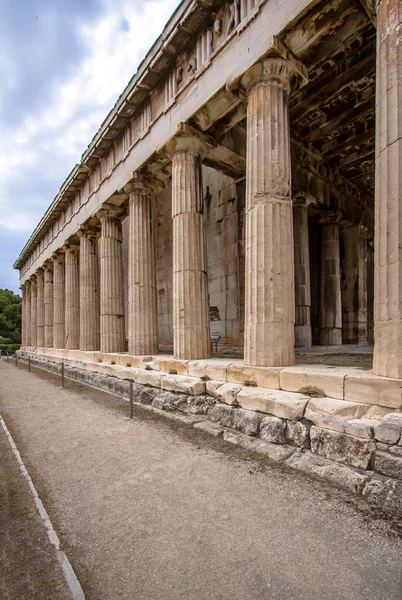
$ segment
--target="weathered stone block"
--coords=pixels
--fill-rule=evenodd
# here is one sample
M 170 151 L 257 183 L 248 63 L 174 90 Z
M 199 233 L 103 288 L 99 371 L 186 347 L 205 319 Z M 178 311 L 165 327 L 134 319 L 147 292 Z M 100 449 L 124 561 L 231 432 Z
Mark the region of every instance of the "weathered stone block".
M 144 387 L 138 397 L 138 401 L 143 404 L 147 405 L 151 405 L 154 398 L 160 394 L 160 390 L 150 387 Z
M 210 360 L 202 360 L 198 361 L 192 361 L 188 362 L 188 375 L 193 377 L 206 378 L 214 380 L 226 381 L 226 370 L 229 363 L 228 361 Z
M 361 372 L 357 371 L 353 374 L 347 375 L 345 379 L 345 400 L 356 402 L 362 402 L 386 407 L 395 408 L 400 410 L 402 407 L 402 380 L 377 376 L 365 371 Z
M 286 448 L 286 447 L 274 444 L 239 433 L 225 430 L 223 434 L 223 439 L 231 443 L 242 447 L 247 450 L 261 454 L 274 462 L 283 462 L 292 455 L 293 451 L 291 448 Z
M 387 454 L 383 452 L 375 452 L 375 471 L 381 474 L 398 479 L 402 479 L 402 457 L 394 456 Z
M 305 418 L 311 421 L 317 426 L 336 431 L 345 432 L 349 420 L 360 419 L 369 407 L 369 405 L 343 401 L 343 400 L 328 398 L 311 398 L 308 404 L 305 413 Z M 360 437 L 367 437 L 366 435 Z M 353 422 L 351 427 L 353 428 Z
M 338 464 L 324 458 L 315 455 L 308 451 L 301 451 L 297 450 L 285 463 L 290 467 L 298 470 L 307 474 L 311 474 L 321 479 L 354 493 L 360 493 L 364 485 L 369 479 L 369 477 L 354 470 L 353 468 Z
M 218 381 L 208 381 L 206 384 L 206 389 L 208 393 L 209 393 L 220 401 L 225 403 L 229 405 L 238 406 L 237 395 L 242 389 L 242 386 L 238 384 L 217 382 Z
M 261 416 L 256 413 L 255 412 L 241 409 L 234 410 L 233 421 L 233 428 L 247 435 L 253 436 L 257 435 Z
M 262 419 L 260 426 L 260 438 L 268 442 L 278 444 L 285 444 L 285 433 L 286 423 L 281 419 L 277 417 L 273 416 L 267 416 Z
M 312 426 L 310 432 L 311 446 L 312 452 L 328 459 L 356 467 L 367 469 L 369 464 L 372 453 L 375 448 L 375 442 L 367 440 L 330 430 Z
M 402 482 L 388 479 L 384 481 L 380 479 L 373 479 L 367 482 L 362 492 L 363 497 L 364 497 L 380 506 L 383 509 L 392 512 L 402 513 Z
M 143 370 L 137 369 L 132 371 L 131 377 L 133 378 L 135 382 L 144 385 L 150 385 L 157 388 L 161 388 L 161 380 L 164 375 L 157 371 Z
M 304 415 L 305 408 L 309 400 L 309 397 L 298 394 L 288 392 L 268 390 L 262 388 L 244 387 L 237 395 L 237 400 L 240 406 L 246 409 L 259 411 L 283 418 L 294 420 L 299 419 Z
M 166 390 L 171 391 L 181 392 L 190 395 L 201 395 L 205 394 L 206 388 L 205 383 L 199 379 L 195 378 L 176 375 L 164 375 L 161 380 L 161 387 Z
M 205 421 L 194 424 L 194 428 L 202 430 L 207 432 L 215 437 L 221 437 L 224 431 L 222 427 L 216 424 L 209 421 Z
M 343 390 L 345 375 L 350 372 L 350 369 L 340 367 L 330 368 L 323 366 L 307 366 L 301 365 L 297 366 L 287 367 L 281 370 L 280 375 L 280 389 L 287 391 L 303 393 L 304 394 L 313 394 L 317 396 L 344 399 Z
M 208 410 L 212 408 L 216 404 L 216 400 L 210 396 L 204 395 L 202 396 L 189 396 L 187 400 L 187 412 L 191 414 L 207 414 Z
M 224 404 L 217 404 L 216 406 L 209 410 L 208 415 L 209 419 L 214 422 L 219 424 L 225 427 L 233 427 L 234 419 L 234 414 L 236 409 L 234 409 Z
M 251 367 L 239 364 L 240 365 L 232 364 L 227 367 L 227 382 L 231 383 L 235 383 L 243 385 L 253 385 L 257 387 L 266 388 L 277 390 L 279 389 L 279 376 L 281 369 L 279 368 Z
M 374 437 L 374 429 L 379 423 L 379 421 L 363 417 L 359 419 L 350 419 L 345 422 L 345 433 L 358 437 L 365 438 L 369 439 Z
M 286 426 L 286 439 L 289 441 L 302 448 L 310 448 L 310 432 L 311 424 L 300 421 L 287 421 Z
M 175 373 L 179 375 L 188 375 L 187 366 L 187 361 L 179 360 L 170 358 L 168 359 L 164 359 L 159 361 L 159 370 L 163 372 L 168 374 Z
M 381 423 L 377 425 L 374 429 L 374 434 L 376 439 L 381 442 L 389 444 L 397 444 L 402 434 L 402 413 L 389 413 L 383 417 Z

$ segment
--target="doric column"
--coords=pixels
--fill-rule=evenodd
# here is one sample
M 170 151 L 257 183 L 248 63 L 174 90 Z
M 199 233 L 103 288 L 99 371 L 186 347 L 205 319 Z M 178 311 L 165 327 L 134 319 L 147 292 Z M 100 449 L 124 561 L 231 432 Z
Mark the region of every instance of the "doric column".
M 129 261 L 128 267 L 129 303 L 128 327 L 129 335 L 128 350 L 131 355 L 157 354 L 158 350 L 158 323 L 156 285 L 155 249 L 153 207 L 152 202 L 155 189 L 144 176 L 138 175 L 126 188 L 129 193 Z
M 100 346 L 101 352 L 126 352 L 125 327 L 123 266 L 122 253 L 122 227 L 118 212 L 111 209 L 104 209 L 99 212 L 98 216 L 101 222 L 101 234 L 99 247 L 100 257 Z
M 172 158 L 172 207 L 173 229 L 173 318 L 174 340 L 174 356 L 179 359 L 203 359 L 210 357 L 210 335 L 205 223 L 203 212 L 202 183 L 202 166 L 201 159 L 206 149 L 202 142 L 195 138 L 177 137 L 167 150 Z
M 53 292 L 53 262 L 48 260 L 45 264 L 44 273 L 44 320 L 45 324 L 44 331 L 44 340 L 46 348 L 54 348 L 53 331 L 54 315 Z
M 64 252 L 57 252 L 53 257 L 53 294 L 54 316 L 53 326 L 54 342 L 54 348 L 65 348 L 65 256 Z
M 284 366 L 294 364 L 295 326 L 294 252 L 293 243 L 293 219 L 292 208 L 288 97 L 293 70 L 289 62 L 281 58 L 269 58 L 251 67 L 242 78 L 242 84 L 247 93 L 247 131 L 246 212 L 245 325 L 245 336 L 244 359 L 246 364 L 256 366 Z
M 293 205 L 294 247 L 295 273 L 295 302 L 296 306 L 295 317 L 295 342 L 296 346 L 308 347 L 312 346 L 311 310 L 310 260 L 309 240 L 308 217 L 308 205 L 315 201 L 312 197 L 307 194 L 299 194 L 294 198 Z
M 363 344 L 367 342 L 367 238 L 362 235 L 362 230 L 359 225 L 344 228 L 342 237 L 343 241 L 342 282 L 342 312 L 343 334 L 342 332 L 343 343 L 352 344 Z
M 36 275 L 31 276 L 31 347 L 37 347 L 37 288 Z
M 84 227 L 77 233 L 80 238 L 80 350 L 96 351 L 100 349 L 100 300 L 97 232 L 92 228 Z
M 79 349 L 79 335 L 80 325 L 79 316 L 80 306 L 79 283 L 79 248 L 78 244 L 70 243 L 65 246 L 65 337 L 65 347 L 68 349 Z
M 375 291 L 374 302 L 375 338 L 373 370 L 375 374 L 398 378 L 402 378 L 402 108 L 402 5 L 400 0 L 379 0 L 377 4 L 377 36 L 376 145 L 375 157 L 376 171 L 375 218 Z
M 43 268 L 39 268 L 37 272 L 37 347 L 42 349 L 45 345 L 44 331 L 45 329 L 45 318 L 44 295 L 44 273 Z
M 24 285 L 20 286 L 21 292 L 21 345 L 23 348 L 26 344 L 25 340 L 26 334 L 26 289 Z
M 325 346 L 330 345 L 342 345 L 342 318 L 341 295 L 340 253 L 339 240 L 339 216 L 335 214 L 326 216 L 320 222 L 321 226 L 321 257 L 320 280 L 319 326 L 320 328 L 320 344 Z
M 25 284 L 26 296 L 26 302 L 25 307 L 26 305 L 25 316 L 25 346 L 31 346 L 31 282 L 27 281 Z

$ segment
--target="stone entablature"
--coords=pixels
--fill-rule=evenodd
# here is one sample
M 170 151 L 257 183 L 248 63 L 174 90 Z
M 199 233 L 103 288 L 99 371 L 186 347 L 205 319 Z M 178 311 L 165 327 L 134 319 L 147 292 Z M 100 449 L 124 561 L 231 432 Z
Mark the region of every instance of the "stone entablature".
M 147 162 L 155 149 L 162 147 L 174 134 L 178 123 L 187 121 L 230 81 L 235 81 L 273 45 L 272 37 L 281 31 L 289 20 L 309 4 L 308 0 L 299 0 L 290 7 L 283 3 L 272 12 L 270 2 L 263 0 L 258 3 L 251 0 L 235 0 L 221 7 L 219 2 L 194 2 L 181 5 L 125 90 L 83 156 L 80 164 L 75 167 L 31 237 L 14 266 L 21 269 L 21 284 L 73 234 L 106 201 L 119 204 L 127 198 L 121 190 L 132 177 L 132 173 Z M 212 13 L 216 16 L 211 26 L 203 29 L 198 34 L 195 45 L 189 46 L 189 41 Z M 241 101 L 237 95 L 230 94 L 232 104 L 221 106 L 222 113 Z M 242 35 L 247 27 L 249 35 Z M 197 95 L 192 92 L 197 88 Z

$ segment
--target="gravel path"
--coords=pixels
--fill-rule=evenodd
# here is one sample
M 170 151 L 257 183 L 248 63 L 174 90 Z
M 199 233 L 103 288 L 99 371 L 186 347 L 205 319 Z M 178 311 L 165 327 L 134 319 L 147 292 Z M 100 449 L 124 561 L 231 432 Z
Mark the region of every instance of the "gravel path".
M 126 401 L 68 380 L 66 390 L 58 389 L 58 379 L 50 374 L 34 372 L 0 361 L 0 411 L 14 438 L 89 600 L 293 600 L 314 599 L 399 600 L 401 542 L 387 522 L 372 517 L 370 512 L 346 494 L 294 472 L 274 467 L 242 450 L 204 433 L 136 408 L 133 423 L 123 419 L 128 412 Z

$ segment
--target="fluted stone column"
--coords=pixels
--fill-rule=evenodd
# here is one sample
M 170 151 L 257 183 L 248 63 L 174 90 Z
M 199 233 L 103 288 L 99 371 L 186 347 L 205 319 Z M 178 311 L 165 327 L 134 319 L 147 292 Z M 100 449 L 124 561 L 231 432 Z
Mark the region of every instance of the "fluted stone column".
M 367 247 L 367 238 L 361 235 L 361 228 L 357 225 L 345 228 L 343 232 L 343 244 L 344 254 L 342 264 L 342 271 L 343 275 L 342 284 L 342 301 L 343 343 L 352 344 L 367 344 L 367 256 L 368 252 Z
M 79 246 L 74 244 L 65 245 L 65 347 L 68 349 L 79 349 L 80 333 L 80 321 L 79 317 L 80 307 L 79 282 Z
M 101 222 L 101 234 L 99 246 L 100 258 L 100 346 L 101 352 L 126 352 L 125 329 L 124 298 L 123 264 L 122 255 L 122 226 L 120 220 L 113 211 L 102 210 L 98 215 Z
M 53 291 L 53 261 L 49 261 L 45 263 L 44 274 L 44 320 L 45 324 L 44 331 L 44 340 L 46 348 L 54 348 L 53 330 L 54 316 Z
M 26 296 L 26 302 L 25 307 L 26 305 L 25 316 L 25 346 L 30 347 L 31 345 L 31 282 L 27 281 L 25 284 Z
M 20 286 L 21 294 L 21 309 L 20 307 L 21 313 L 21 347 L 25 347 L 25 322 L 26 300 L 26 291 L 24 286 Z
M 53 326 L 54 344 L 54 348 L 65 348 L 65 256 L 64 252 L 58 252 L 53 257 L 53 294 L 54 316 Z
M 376 173 L 375 218 L 375 261 L 374 334 L 375 338 L 373 370 L 375 374 L 392 377 L 402 378 L 402 107 L 402 5 L 400 0 L 380 0 L 377 4 L 377 47 L 376 110 L 376 149 L 375 153 Z
M 315 200 L 304 194 L 295 197 L 293 203 L 294 245 L 295 273 L 295 302 L 296 306 L 295 317 L 295 342 L 296 346 L 308 347 L 312 346 L 311 311 L 310 259 L 308 220 L 308 205 Z
M 172 206 L 173 228 L 173 318 L 174 340 L 174 356 L 179 359 L 202 359 L 210 357 L 210 335 L 205 223 L 203 212 L 201 157 L 205 152 L 205 146 L 197 139 L 180 137 L 175 139 L 169 151 L 172 158 Z
M 295 358 L 295 303 L 293 229 L 288 101 L 292 69 L 287 61 L 281 58 L 269 58 L 251 67 L 242 78 L 242 83 L 247 93 L 247 133 L 246 212 L 245 325 L 244 359 L 246 364 L 256 366 L 284 366 L 294 364 Z
M 339 245 L 339 219 L 338 215 L 330 215 L 319 222 L 322 226 L 321 231 L 321 258 L 320 281 L 319 323 L 320 331 L 320 344 L 325 346 L 338 345 L 342 345 L 342 317 L 341 294 L 340 248 Z
M 31 279 L 31 346 L 36 348 L 37 344 L 37 286 L 36 277 L 34 274 Z
M 37 272 L 37 347 L 42 349 L 45 345 L 45 339 L 44 335 L 45 327 L 45 317 L 44 294 L 44 273 L 43 268 L 39 268 Z
M 82 228 L 78 233 L 80 240 L 80 350 L 96 351 L 100 349 L 100 300 L 99 277 L 98 250 L 98 244 L 97 233 L 94 229 L 86 228 Z
M 153 189 L 149 182 L 143 177 L 137 176 L 136 180 L 130 184 L 129 207 L 129 263 L 128 267 L 129 303 L 128 327 L 129 333 L 128 349 L 130 354 L 137 355 L 156 354 L 158 350 L 158 323 L 156 285 L 156 278 L 154 224 L 152 201 Z

